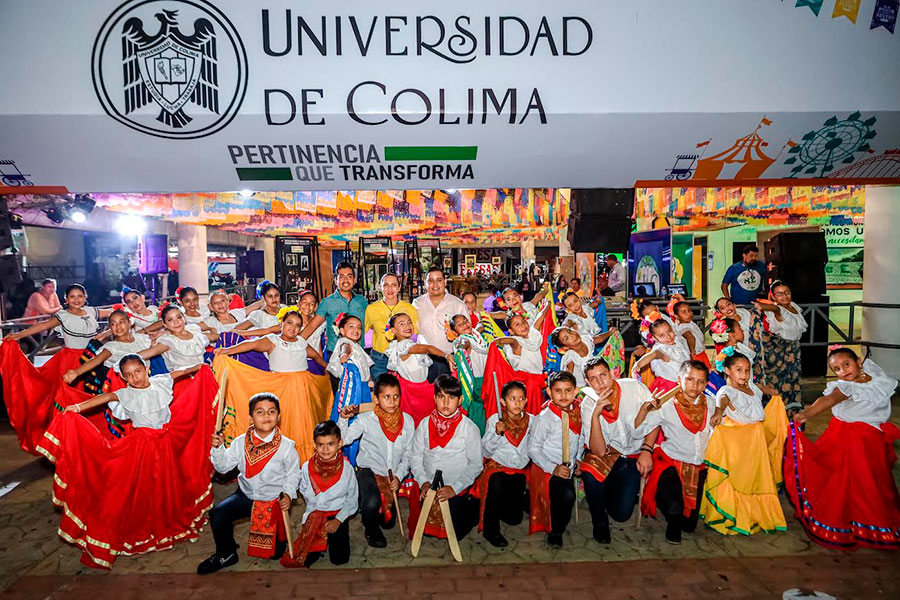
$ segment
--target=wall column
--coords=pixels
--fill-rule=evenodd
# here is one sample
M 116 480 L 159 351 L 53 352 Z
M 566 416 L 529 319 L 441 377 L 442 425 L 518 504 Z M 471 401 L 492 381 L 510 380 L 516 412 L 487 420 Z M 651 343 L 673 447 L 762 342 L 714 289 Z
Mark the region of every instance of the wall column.
M 190 286 L 196 289 L 201 298 L 205 298 L 209 293 L 208 276 L 207 245 L 207 234 L 205 226 L 192 225 L 178 223 L 177 228 L 179 281 L 181 286 Z
M 900 304 L 900 235 L 900 187 L 890 186 L 867 186 L 865 190 L 865 230 L 863 280 L 863 302 L 870 303 Z M 900 344 L 900 309 L 878 308 L 864 308 L 862 337 L 865 341 Z M 900 349 L 871 348 L 871 357 L 891 376 L 900 378 Z

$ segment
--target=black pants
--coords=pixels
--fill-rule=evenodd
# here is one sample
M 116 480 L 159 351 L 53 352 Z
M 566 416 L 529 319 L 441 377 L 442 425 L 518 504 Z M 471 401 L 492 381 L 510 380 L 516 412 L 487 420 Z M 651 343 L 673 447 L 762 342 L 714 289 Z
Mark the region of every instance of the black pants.
M 209 520 L 216 546 L 216 554 L 225 558 L 238 548 L 233 535 L 233 525 L 235 521 L 248 518 L 251 516 L 253 502 L 238 488 L 229 496 L 213 508 L 209 514 Z
M 396 508 L 392 511 L 391 520 L 385 524 L 381 510 L 382 505 L 381 494 L 373 470 L 366 468 L 358 468 L 356 473 L 359 491 L 359 508 L 363 525 L 366 531 L 374 531 L 381 527 L 390 528 L 395 523 L 396 515 Z
M 478 524 L 480 508 L 479 502 L 477 498 L 469 494 L 467 489 L 446 501 L 449 507 L 452 524 L 456 534 L 457 540 L 461 540 Z M 435 502 L 439 501 L 435 498 Z
M 661 512 L 669 524 L 679 523 L 684 532 L 694 532 L 698 522 L 700 501 L 702 497 L 706 476 L 706 469 L 701 470 L 698 481 L 697 505 L 686 518 L 684 514 L 684 506 L 683 487 L 680 478 L 674 467 L 669 467 L 660 475 L 656 495 L 657 509 Z
M 523 509 L 525 497 L 526 479 L 525 474 L 513 474 L 498 472 L 492 475 L 489 480 L 484 510 L 484 536 L 499 534 L 500 519 L 509 525 L 519 525 L 523 519 Z
M 573 509 L 576 499 L 576 495 L 574 479 L 566 479 L 555 476 L 551 476 L 549 482 L 550 511 L 551 523 L 551 533 L 562 535 L 565 531 L 571 519 Z
M 343 521 L 334 534 L 327 534 L 327 550 L 330 562 L 335 565 L 340 565 L 345 564 L 349 561 L 350 555 L 350 541 L 348 521 Z M 329 518 L 330 522 L 334 518 Z
M 429 368 L 427 376 L 427 381 L 433 383 L 438 376 L 451 373 L 450 367 L 448 361 L 443 357 L 431 356 L 432 362 Z
M 594 527 L 609 526 L 609 517 L 619 522 L 627 521 L 631 516 L 637 502 L 641 477 L 636 465 L 636 459 L 621 456 L 614 464 L 605 481 L 599 482 L 589 473 L 585 472 L 583 476 L 584 488 Z

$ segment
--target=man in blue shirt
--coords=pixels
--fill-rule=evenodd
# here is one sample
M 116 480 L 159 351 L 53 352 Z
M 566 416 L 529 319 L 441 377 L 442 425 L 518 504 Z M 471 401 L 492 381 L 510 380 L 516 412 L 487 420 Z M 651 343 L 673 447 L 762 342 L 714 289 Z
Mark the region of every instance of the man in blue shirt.
M 758 260 L 759 251 L 756 245 L 746 245 L 742 251 L 742 261 L 733 264 L 726 271 L 721 287 L 724 296 L 737 305 L 749 305 L 763 295 L 766 270 L 766 264 Z
M 356 276 L 354 268 L 348 262 L 342 262 L 337 265 L 334 274 L 335 291 L 322 299 L 318 306 L 314 317 L 304 330 L 303 335 L 307 335 L 316 329 L 322 322 L 326 322 L 325 333 L 325 351 L 323 355 L 327 362 L 339 336 L 334 331 L 332 326 L 336 318 L 342 313 L 352 314 L 364 322 L 365 311 L 368 304 L 364 297 L 353 292 L 353 288 L 356 282 Z

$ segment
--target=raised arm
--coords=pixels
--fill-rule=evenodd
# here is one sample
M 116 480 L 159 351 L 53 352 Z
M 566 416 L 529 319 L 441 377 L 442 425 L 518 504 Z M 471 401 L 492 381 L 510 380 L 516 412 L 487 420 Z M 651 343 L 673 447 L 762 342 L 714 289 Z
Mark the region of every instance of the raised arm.
M 112 354 L 106 349 L 102 349 L 96 356 L 75 369 L 69 369 L 63 374 L 62 378 L 65 383 L 70 383 L 85 373 L 89 372 L 105 362 Z
M 149 348 L 139 352 L 138 355 L 146 361 L 153 357 L 158 356 L 170 350 L 169 346 L 161 343 L 157 343 Z
M 252 351 L 267 352 L 272 350 L 273 344 L 267 338 L 261 337 L 252 340 L 248 340 L 227 348 L 218 348 L 213 352 L 217 355 L 231 356 L 235 354 Z
M 324 360 L 323 355 L 314 348 L 310 346 L 307 346 L 307 357 L 315 362 L 324 368 L 327 368 L 327 364 Z
M 819 397 L 812 405 L 794 414 L 794 421 L 798 423 L 804 423 L 811 418 L 821 413 L 830 409 L 834 406 L 849 398 L 838 389 L 836 389 L 828 395 Z
M 432 345 L 428 344 L 414 344 L 408 349 L 407 355 L 412 354 L 424 354 L 443 357 L 452 360 L 452 353 L 447 353 Z
M 646 367 L 655 359 L 665 357 L 662 353 L 657 350 L 652 350 L 647 352 L 635 363 L 634 370 L 639 371 Z
M 185 376 L 195 373 L 200 370 L 203 366 L 203 364 L 199 364 L 188 368 L 174 371 L 170 372 L 169 375 L 174 379 L 178 379 Z
M 26 337 L 49 330 L 60 325 L 61 323 L 57 317 L 53 316 L 46 320 L 35 324 L 21 331 L 14 333 L 10 333 L 3 338 L 3 341 L 17 341 Z
M 300 336 L 308 339 L 319 326 L 325 321 L 325 317 L 318 314 L 314 314 L 310 321 L 310 323 L 301 331 Z

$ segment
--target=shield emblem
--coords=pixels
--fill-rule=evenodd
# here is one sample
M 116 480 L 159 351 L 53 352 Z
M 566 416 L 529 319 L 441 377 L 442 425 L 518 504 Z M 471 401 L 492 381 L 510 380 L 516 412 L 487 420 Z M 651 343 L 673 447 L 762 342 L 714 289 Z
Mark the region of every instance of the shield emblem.
M 202 53 L 183 44 L 177 40 L 167 36 L 161 43 L 138 51 L 137 55 L 141 78 L 150 94 L 159 105 L 171 113 L 178 111 L 188 100 L 197 84 L 200 76 L 199 66 Z

